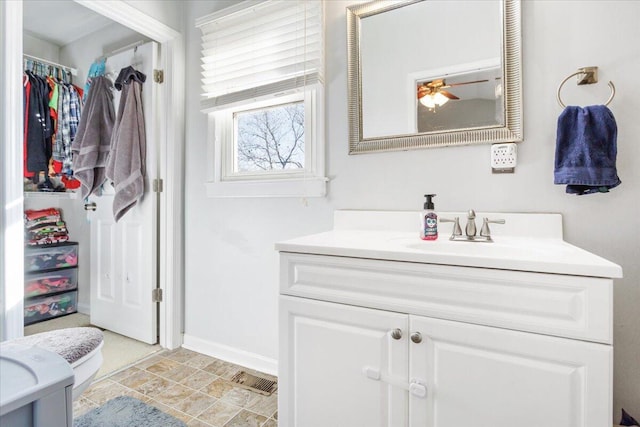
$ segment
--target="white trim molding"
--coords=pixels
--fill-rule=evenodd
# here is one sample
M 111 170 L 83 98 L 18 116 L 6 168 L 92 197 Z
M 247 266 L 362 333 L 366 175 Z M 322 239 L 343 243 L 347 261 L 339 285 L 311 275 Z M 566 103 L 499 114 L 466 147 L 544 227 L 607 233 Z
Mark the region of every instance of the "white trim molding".
M 172 28 L 146 14 L 122 0 L 73 0 L 77 3 L 129 28 L 146 36 L 160 43 L 168 42 L 178 38 L 182 35 L 179 32 Z
M 22 88 L 19 83 L 22 79 L 22 16 L 23 6 L 21 1 L 0 1 L 0 64 L 0 104 L 0 160 L 0 225 L 3 229 L 0 233 L 0 341 L 21 337 L 23 333 L 24 260 L 23 256 L 24 238 L 22 166 L 23 152 L 23 124 L 22 109 L 23 97 Z
M 278 369 L 278 361 L 273 359 L 225 345 L 205 340 L 189 335 L 185 334 L 183 347 L 190 350 L 226 361 L 235 364 L 276 376 Z

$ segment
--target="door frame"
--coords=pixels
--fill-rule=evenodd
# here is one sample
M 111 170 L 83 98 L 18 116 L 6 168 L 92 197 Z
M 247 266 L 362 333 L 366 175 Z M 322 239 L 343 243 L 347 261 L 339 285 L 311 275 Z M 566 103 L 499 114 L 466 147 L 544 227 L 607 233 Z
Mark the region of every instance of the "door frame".
M 164 71 L 164 83 L 159 86 L 160 107 L 159 176 L 163 181 L 164 190 L 160 193 L 159 248 L 159 286 L 163 291 L 163 300 L 159 309 L 160 346 L 171 349 L 179 347 L 183 339 L 184 285 L 184 196 L 183 191 L 185 76 L 185 58 L 183 34 L 121 0 L 105 2 L 98 0 L 72 0 L 161 44 L 161 66 Z M 0 55 L 3 65 L 0 69 L 0 100 L 2 107 L 0 118 L 0 136 L 3 142 L 0 151 L 1 178 L 0 211 L 0 247 L 3 253 L 0 257 L 0 341 L 23 336 L 23 323 L 23 201 L 21 172 L 22 166 L 22 89 L 15 83 L 22 79 L 22 1 L 0 2 L 0 29 L 3 35 L 0 45 Z

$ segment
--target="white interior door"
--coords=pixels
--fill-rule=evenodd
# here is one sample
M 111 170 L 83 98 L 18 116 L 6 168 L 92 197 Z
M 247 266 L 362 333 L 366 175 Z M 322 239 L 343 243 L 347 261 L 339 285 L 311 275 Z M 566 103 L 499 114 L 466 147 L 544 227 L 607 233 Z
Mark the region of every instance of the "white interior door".
M 143 198 L 116 223 L 113 214 L 113 188 L 110 183 L 104 183 L 102 196 L 89 196 L 89 203 L 95 203 L 95 211 L 88 210 L 88 218 L 91 223 L 90 302 L 91 323 L 95 325 L 150 344 L 157 343 L 157 303 L 152 301 L 152 290 L 157 287 L 157 244 L 158 204 L 157 193 L 152 191 L 152 179 L 157 176 L 158 158 L 157 154 L 155 88 L 153 80 L 153 70 L 156 66 L 159 53 L 157 43 L 149 42 L 136 48 L 108 57 L 106 65 L 107 71 L 114 80 L 122 68 L 131 65 L 146 75 L 146 81 L 143 85 L 142 96 L 146 135 L 146 158 L 145 191 Z M 115 90 L 114 95 L 116 112 L 121 92 Z

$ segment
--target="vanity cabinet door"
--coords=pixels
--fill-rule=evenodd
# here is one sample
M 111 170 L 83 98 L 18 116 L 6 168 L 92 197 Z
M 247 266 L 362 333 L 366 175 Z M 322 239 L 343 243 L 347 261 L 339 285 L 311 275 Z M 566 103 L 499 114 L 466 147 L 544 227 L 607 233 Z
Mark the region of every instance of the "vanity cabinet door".
M 286 296 L 280 296 L 279 411 L 279 425 L 286 427 L 372 427 L 407 427 L 408 404 L 406 387 L 408 383 L 408 315 Z
M 591 427 L 611 425 L 612 349 L 606 345 L 417 316 L 410 316 L 410 334 L 421 333 L 420 343 L 410 342 L 410 376 L 424 380 L 427 387 L 427 396 L 423 399 L 410 394 L 410 427 L 458 427 L 465 425 L 476 427 Z

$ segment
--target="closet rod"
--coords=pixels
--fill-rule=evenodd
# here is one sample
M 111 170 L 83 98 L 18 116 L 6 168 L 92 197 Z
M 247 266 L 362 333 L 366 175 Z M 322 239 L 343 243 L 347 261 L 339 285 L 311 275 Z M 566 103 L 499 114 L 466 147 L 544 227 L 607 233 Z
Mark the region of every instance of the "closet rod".
M 37 62 L 50 65 L 67 70 L 73 75 L 76 76 L 77 74 L 77 69 L 73 68 L 60 64 L 40 58 L 31 55 L 25 54 L 24 53 L 22 57 L 30 59 Z
M 138 41 L 130 44 L 103 55 L 97 58 L 96 61 L 102 60 L 115 55 L 126 51 L 132 49 L 136 48 L 141 45 L 146 43 L 148 42 L 144 40 L 140 40 Z

